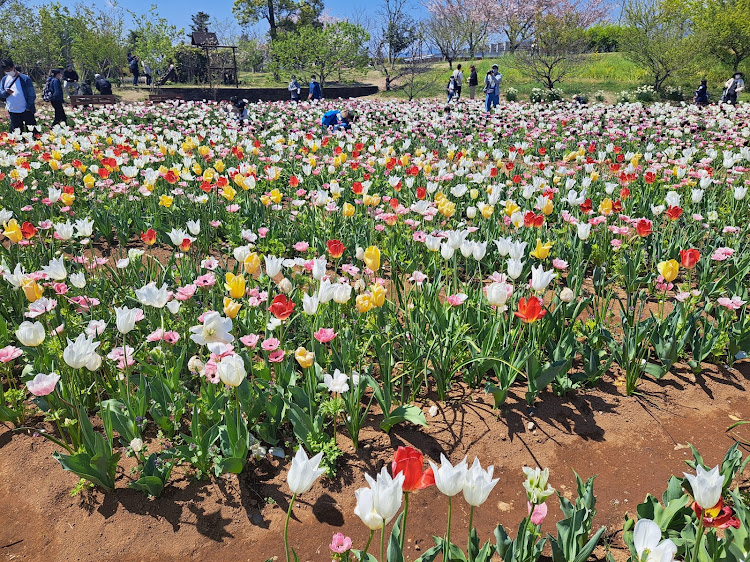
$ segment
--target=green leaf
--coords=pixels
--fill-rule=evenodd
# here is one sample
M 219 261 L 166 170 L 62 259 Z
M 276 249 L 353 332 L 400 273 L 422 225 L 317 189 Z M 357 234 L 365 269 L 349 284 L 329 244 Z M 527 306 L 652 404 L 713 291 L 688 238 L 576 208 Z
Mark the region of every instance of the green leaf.
M 402 512 L 395 521 L 388 543 L 387 552 L 387 562 L 404 562 L 403 554 L 401 549 L 400 540 L 400 529 L 402 520 L 404 516 L 404 512 Z

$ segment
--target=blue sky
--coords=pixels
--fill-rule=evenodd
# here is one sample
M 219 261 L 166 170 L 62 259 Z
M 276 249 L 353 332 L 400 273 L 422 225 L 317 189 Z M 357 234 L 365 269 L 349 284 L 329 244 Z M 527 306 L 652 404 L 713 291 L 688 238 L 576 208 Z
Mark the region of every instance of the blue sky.
M 191 16 L 199 11 L 203 10 L 219 21 L 233 17 L 232 12 L 233 0 L 121 0 L 117 3 L 123 8 L 139 13 L 146 13 L 152 6 L 156 5 L 159 15 L 170 20 L 174 25 L 189 30 L 191 23 Z M 380 4 L 380 0 L 325 0 L 326 11 L 331 15 L 342 18 L 375 16 Z M 411 0 L 415 16 L 420 17 L 424 10 L 417 0 Z M 107 4 L 107 0 L 95 0 L 86 3 L 104 8 Z M 60 0 L 63 5 L 72 6 L 81 0 Z M 256 26 L 258 32 L 266 32 L 268 24 Z

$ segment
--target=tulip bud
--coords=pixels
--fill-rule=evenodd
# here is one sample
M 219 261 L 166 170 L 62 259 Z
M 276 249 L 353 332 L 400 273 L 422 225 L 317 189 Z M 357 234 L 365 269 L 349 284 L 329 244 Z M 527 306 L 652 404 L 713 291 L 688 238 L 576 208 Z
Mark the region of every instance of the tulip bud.
M 574 293 L 569 287 L 565 287 L 560 293 L 560 300 L 566 303 L 569 303 L 573 301 L 575 297 Z
M 284 278 L 277 284 L 280 291 L 285 294 L 289 294 L 293 289 L 293 287 L 291 282 L 288 278 Z

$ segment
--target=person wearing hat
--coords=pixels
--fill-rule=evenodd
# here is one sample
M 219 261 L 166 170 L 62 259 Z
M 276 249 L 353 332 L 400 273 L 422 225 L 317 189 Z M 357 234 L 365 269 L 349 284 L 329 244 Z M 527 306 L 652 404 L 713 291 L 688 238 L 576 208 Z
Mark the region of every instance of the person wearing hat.
M 112 87 L 110 82 L 104 77 L 97 73 L 95 76 L 95 86 L 98 91 L 101 95 L 112 95 Z
M 744 90 L 744 85 L 743 74 L 740 72 L 735 72 L 733 76 L 728 79 L 724 86 L 724 92 L 722 97 L 722 101 L 731 105 L 736 105 L 738 94 Z

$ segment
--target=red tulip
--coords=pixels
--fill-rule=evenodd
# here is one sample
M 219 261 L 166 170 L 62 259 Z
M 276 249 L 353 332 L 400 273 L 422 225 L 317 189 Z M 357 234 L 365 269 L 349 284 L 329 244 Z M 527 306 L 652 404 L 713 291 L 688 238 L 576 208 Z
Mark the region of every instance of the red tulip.
M 732 509 L 728 506 L 723 505 L 723 500 L 720 499 L 717 505 L 710 509 L 704 510 L 694 501 L 692 507 L 697 517 L 703 521 L 704 527 L 711 527 L 721 529 L 725 529 L 729 527 L 740 529 L 740 522 L 737 517 L 733 516 Z
M 673 220 L 677 220 L 681 215 L 683 211 L 683 209 L 679 207 L 675 206 L 674 206 L 667 208 L 666 214 L 669 219 Z
M 636 231 L 638 235 L 642 237 L 646 237 L 650 235 L 652 231 L 653 224 L 651 220 L 642 218 L 637 221 L 636 226 Z
M 23 224 L 20 229 L 25 239 L 30 239 L 37 233 L 37 229 L 30 222 L 26 221 Z
M 581 212 L 588 214 L 592 211 L 592 202 L 590 198 L 587 198 L 580 206 Z
M 333 258 L 337 259 L 341 257 L 345 249 L 345 247 L 341 241 L 337 239 L 332 239 L 327 242 L 327 247 L 328 251 Z
M 696 265 L 700 258 L 700 252 L 696 249 L 692 248 L 685 250 L 680 250 L 681 266 L 687 269 L 693 269 Z
M 417 490 L 422 489 L 435 484 L 434 474 L 431 467 L 423 472 L 423 454 L 415 448 L 401 446 L 396 450 L 392 464 L 392 472 L 394 477 L 400 473 L 404 474 L 403 490 L 408 493 Z
M 171 170 L 170 170 L 162 177 L 170 184 L 174 184 L 178 181 L 179 177 Z
M 419 200 L 423 200 L 426 198 L 427 192 L 425 187 L 418 187 L 416 191 L 416 195 Z
M 189 251 L 189 250 L 191 246 L 192 242 L 190 238 L 184 238 L 180 245 L 179 246 L 180 251 L 185 252 Z
M 155 230 L 150 227 L 146 232 L 142 232 L 140 236 L 141 239 L 146 245 L 151 246 L 156 242 L 156 238 L 157 234 Z
M 273 300 L 271 305 L 268 310 L 278 319 L 283 320 L 289 317 L 292 313 L 296 305 L 284 295 L 278 295 Z
M 543 307 L 543 301 L 537 297 L 532 296 L 528 300 L 524 298 L 520 298 L 518 305 L 519 310 L 514 313 L 517 317 L 521 318 L 524 323 L 531 323 L 545 316 L 547 312 Z

